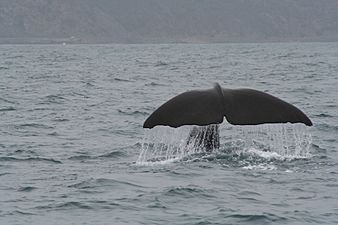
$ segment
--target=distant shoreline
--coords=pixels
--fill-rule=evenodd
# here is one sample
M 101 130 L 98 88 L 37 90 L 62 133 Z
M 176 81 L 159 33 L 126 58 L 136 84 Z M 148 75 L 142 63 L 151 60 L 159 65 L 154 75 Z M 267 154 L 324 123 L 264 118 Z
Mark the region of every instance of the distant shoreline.
M 134 42 L 126 41 L 118 41 L 106 39 L 107 40 L 90 40 L 82 39 L 58 38 L 0 38 L 0 45 L 36 45 L 44 45 L 81 44 L 213 44 L 250 43 L 298 43 L 321 42 L 338 42 L 338 37 L 318 38 L 312 38 L 308 38 L 296 39 L 283 39 L 275 38 L 277 39 L 257 40 L 251 40 L 241 39 L 237 40 L 231 39 L 219 41 L 211 40 L 200 40 L 194 39 L 190 40 L 163 40 L 159 39 L 154 41 L 155 40 L 151 40 L 133 41 Z

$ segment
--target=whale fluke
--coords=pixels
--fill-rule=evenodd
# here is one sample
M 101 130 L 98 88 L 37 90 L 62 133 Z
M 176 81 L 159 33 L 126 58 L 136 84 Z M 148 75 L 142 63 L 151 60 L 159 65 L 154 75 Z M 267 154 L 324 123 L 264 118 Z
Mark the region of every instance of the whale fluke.
M 213 124 L 222 124 L 224 116 L 230 124 L 237 125 L 255 125 L 267 123 L 302 123 L 308 126 L 312 126 L 311 120 L 300 110 L 294 106 L 278 98 L 266 93 L 257 90 L 249 89 L 226 89 L 222 88 L 216 83 L 214 88 L 205 90 L 196 90 L 185 92 L 169 100 L 152 113 L 145 121 L 143 127 L 146 128 L 152 128 L 158 125 L 168 126 L 176 128 L 185 125 L 196 125 L 203 126 Z

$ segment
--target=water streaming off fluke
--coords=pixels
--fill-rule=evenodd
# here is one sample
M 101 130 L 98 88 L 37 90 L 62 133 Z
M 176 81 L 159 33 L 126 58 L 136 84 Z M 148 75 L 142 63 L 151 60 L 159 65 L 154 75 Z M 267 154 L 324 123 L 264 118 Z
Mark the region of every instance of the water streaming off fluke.
M 222 125 L 220 131 L 221 141 L 220 149 L 214 149 L 213 152 L 218 151 L 235 151 L 236 153 L 253 154 L 259 157 L 268 158 L 284 159 L 305 158 L 310 157 L 310 148 L 312 141 L 312 137 L 309 128 L 301 124 L 269 124 L 250 126 L 234 126 L 228 125 Z M 179 128 L 161 127 L 156 127 L 150 130 L 146 130 L 143 141 L 141 152 L 136 163 L 142 165 L 148 165 L 166 163 L 183 159 L 184 157 L 198 153 L 208 153 L 208 149 L 205 149 L 202 144 L 195 144 L 200 142 L 200 140 L 191 140 L 190 132 L 195 126 L 184 126 Z M 199 135 L 193 138 L 200 138 Z M 206 127 L 201 128 L 206 130 Z
M 232 140 L 236 140 L 237 143 L 241 143 L 241 150 L 249 154 L 253 154 L 265 158 L 277 158 L 281 159 L 308 158 L 310 155 L 310 149 L 312 142 L 312 137 L 310 132 L 310 128 L 302 124 L 289 124 L 266 124 L 255 126 L 232 126 L 233 129 L 227 130 L 230 132 L 223 132 L 227 135 L 229 135 Z

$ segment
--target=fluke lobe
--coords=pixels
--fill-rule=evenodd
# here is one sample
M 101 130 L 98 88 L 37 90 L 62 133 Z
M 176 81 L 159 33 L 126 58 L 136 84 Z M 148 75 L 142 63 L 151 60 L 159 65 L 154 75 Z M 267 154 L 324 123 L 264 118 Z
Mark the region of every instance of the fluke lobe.
M 222 124 L 224 116 L 230 124 L 237 125 L 255 125 L 267 123 L 302 123 L 308 126 L 312 126 L 311 120 L 300 110 L 294 106 L 278 98 L 266 93 L 257 90 L 249 89 L 231 89 L 221 88 L 217 82 L 212 89 L 187 91 L 169 100 L 152 113 L 146 120 L 143 125 L 144 128 L 152 128 L 159 125 L 168 126 L 176 128 L 185 125 L 193 125 L 204 126 L 212 124 Z

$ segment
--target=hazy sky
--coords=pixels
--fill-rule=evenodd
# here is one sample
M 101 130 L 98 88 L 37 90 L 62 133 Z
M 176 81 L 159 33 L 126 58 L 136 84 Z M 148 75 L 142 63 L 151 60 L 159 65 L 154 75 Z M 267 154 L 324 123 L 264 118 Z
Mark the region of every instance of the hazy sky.
M 88 42 L 120 42 L 124 43 L 145 42 L 218 42 L 263 41 L 309 41 L 313 40 L 328 41 L 338 41 L 338 0 L 332 0 L 319 1 L 315 0 L 226 0 L 98 0 L 94 1 L 85 0 L 0 0 L 0 42 L 17 41 L 51 41 Z

